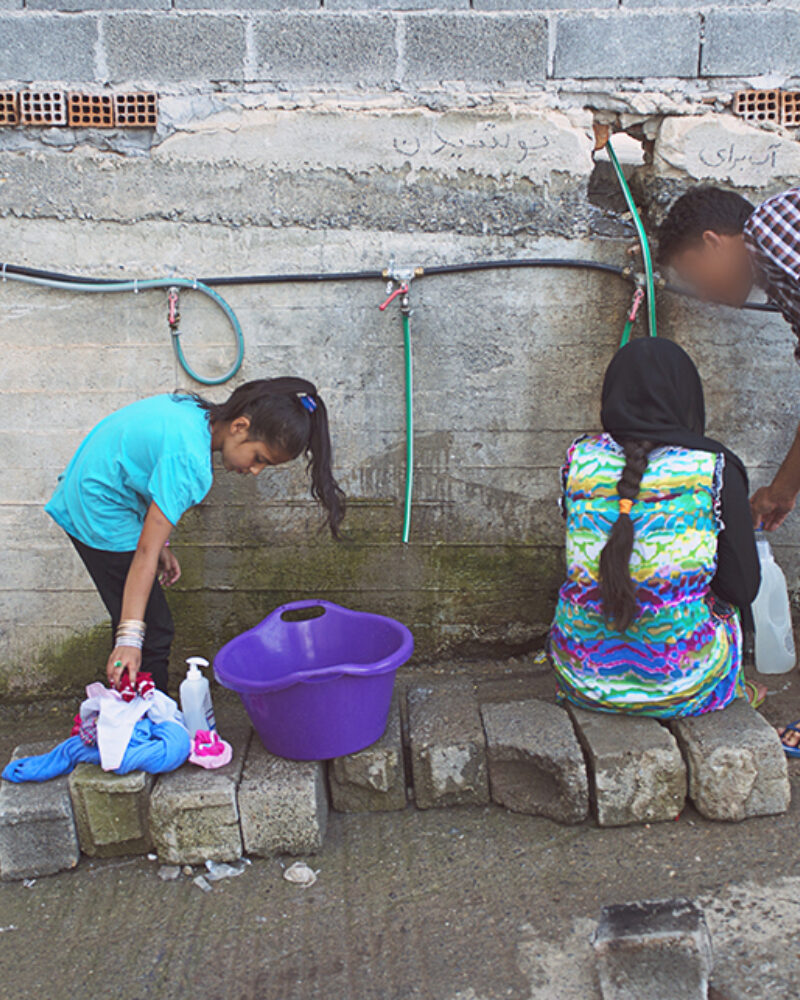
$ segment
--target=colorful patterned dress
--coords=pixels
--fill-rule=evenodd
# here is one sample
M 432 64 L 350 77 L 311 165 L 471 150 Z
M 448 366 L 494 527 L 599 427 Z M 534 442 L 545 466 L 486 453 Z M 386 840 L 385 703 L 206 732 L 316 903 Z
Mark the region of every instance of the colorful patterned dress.
M 598 581 L 600 555 L 619 512 L 616 486 L 626 460 L 622 449 L 608 434 L 580 437 L 569 450 L 563 472 L 563 507 L 567 523 L 567 579 L 561 588 L 548 646 L 562 695 L 577 705 L 596 710 L 665 717 L 694 715 L 723 708 L 743 692 L 741 674 L 741 633 L 737 612 L 708 592 L 716 569 L 718 533 L 723 529 L 720 497 L 725 456 L 667 445 L 653 451 L 631 514 L 635 535 L 630 570 L 637 587 L 639 614 L 624 634 L 604 623 Z

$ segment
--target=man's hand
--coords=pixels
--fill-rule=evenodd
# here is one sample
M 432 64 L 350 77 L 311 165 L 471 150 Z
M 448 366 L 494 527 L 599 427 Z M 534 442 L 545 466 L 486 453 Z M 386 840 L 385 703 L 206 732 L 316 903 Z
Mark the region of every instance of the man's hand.
M 141 650 L 131 647 L 117 646 L 112 652 L 108 660 L 106 669 L 109 686 L 117 689 L 123 672 L 127 669 L 130 681 L 134 683 L 141 665 L 142 655 Z
M 776 487 L 774 483 L 769 486 L 760 488 L 750 499 L 751 510 L 754 529 L 759 530 L 773 531 L 781 525 L 787 516 L 795 508 L 796 495 L 786 494 Z
M 177 582 L 181 575 L 181 570 L 180 565 L 176 557 L 168 547 L 164 546 L 161 550 L 158 561 L 158 577 L 162 586 L 168 587 Z

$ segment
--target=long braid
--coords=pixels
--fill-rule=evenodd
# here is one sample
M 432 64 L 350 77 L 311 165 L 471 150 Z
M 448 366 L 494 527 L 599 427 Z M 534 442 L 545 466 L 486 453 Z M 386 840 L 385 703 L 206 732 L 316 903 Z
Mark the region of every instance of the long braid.
M 633 523 L 629 513 L 621 509 L 600 557 L 600 587 L 604 617 L 619 632 L 625 632 L 637 615 L 636 588 L 630 574 L 630 562 L 633 546 L 634 534 Z M 642 478 L 648 466 L 650 452 L 654 446 L 652 442 L 628 440 L 623 443 L 626 461 L 616 488 L 621 500 L 635 501 L 639 493 Z

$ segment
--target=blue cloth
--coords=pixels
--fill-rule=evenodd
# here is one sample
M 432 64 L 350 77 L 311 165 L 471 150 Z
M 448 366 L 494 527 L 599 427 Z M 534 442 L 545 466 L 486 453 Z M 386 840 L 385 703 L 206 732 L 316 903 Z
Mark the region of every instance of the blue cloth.
M 187 731 L 179 724 L 172 722 L 155 723 L 145 717 L 137 722 L 121 764 L 114 773 L 125 774 L 135 770 L 142 770 L 154 774 L 175 770 L 188 759 L 191 748 L 191 740 Z M 2 773 L 2 778 L 15 783 L 30 781 L 41 782 L 71 772 L 80 762 L 101 763 L 97 745 L 86 745 L 77 734 L 67 739 L 47 754 L 18 759 L 9 763 Z
M 153 501 L 174 526 L 186 510 L 204 499 L 212 484 L 211 431 L 207 413 L 189 398 L 163 394 L 138 401 L 113 413 L 100 422 L 84 439 L 59 480 L 59 485 L 45 509 L 62 528 L 87 546 L 106 551 L 122 552 L 136 550 L 147 509 Z

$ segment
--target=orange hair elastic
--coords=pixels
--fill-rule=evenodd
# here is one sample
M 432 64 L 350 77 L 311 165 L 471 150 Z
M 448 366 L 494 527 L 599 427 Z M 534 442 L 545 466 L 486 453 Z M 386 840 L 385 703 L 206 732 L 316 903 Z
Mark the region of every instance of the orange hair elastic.
M 624 498 L 619 500 L 619 506 L 620 514 L 625 514 L 629 516 L 631 512 L 633 504 L 633 500 Z

